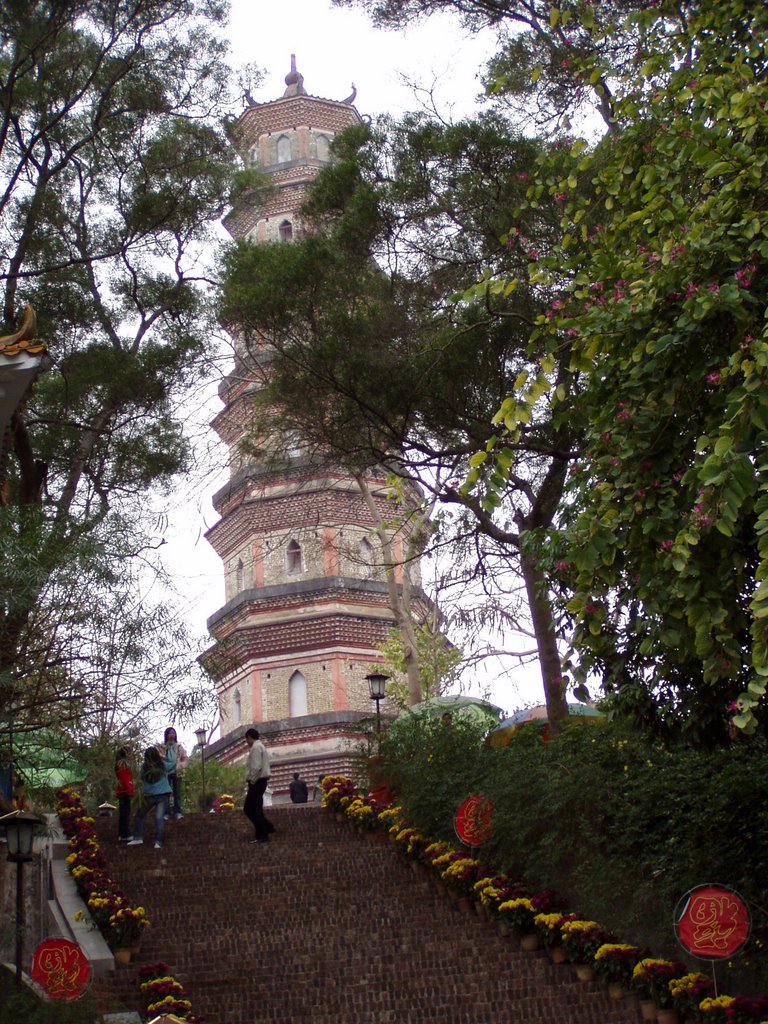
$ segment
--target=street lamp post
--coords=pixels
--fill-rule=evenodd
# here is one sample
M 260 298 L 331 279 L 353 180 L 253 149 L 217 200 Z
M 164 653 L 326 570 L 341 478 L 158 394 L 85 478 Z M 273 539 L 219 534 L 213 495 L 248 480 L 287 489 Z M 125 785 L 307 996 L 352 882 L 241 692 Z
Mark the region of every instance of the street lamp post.
M 207 730 L 204 726 L 195 730 L 195 735 L 201 751 L 201 792 L 200 807 L 202 811 L 205 811 L 206 790 L 205 785 L 205 747 L 207 736 Z
M 389 676 L 381 673 L 374 672 L 369 674 L 365 677 L 369 686 L 370 698 L 376 702 L 377 727 L 376 725 L 377 739 L 377 752 L 381 754 L 381 731 L 380 702 L 385 696 L 386 686 Z
M 33 838 L 35 826 L 42 823 L 42 819 L 27 811 L 17 810 L 0 818 L 0 824 L 5 825 L 8 852 L 6 860 L 17 864 L 16 918 L 16 945 L 15 950 L 16 972 L 16 984 L 20 986 L 22 979 L 22 944 L 24 925 L 23 879 L 23 865 L 33 859 Z

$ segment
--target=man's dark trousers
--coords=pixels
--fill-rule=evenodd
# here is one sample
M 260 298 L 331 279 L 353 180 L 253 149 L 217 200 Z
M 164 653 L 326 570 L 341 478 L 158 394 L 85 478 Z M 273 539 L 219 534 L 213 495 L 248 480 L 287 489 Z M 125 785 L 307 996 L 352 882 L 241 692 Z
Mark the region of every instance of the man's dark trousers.
M 257 783 L 249 783 L 243 809 L 245 814 L 254 825 L 256 839 L 260 841 L 268 841 L 270 832 L 275 830 L 266 818 L 263 809 L 263 797 L 269 781 L 269 777 L 258 778 Z

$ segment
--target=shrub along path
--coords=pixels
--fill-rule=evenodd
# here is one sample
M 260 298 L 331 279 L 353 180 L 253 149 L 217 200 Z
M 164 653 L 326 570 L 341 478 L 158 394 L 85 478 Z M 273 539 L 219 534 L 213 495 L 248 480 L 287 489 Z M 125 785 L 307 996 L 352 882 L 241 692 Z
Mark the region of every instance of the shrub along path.
M 371 842 L 317 807 L 289 805 L 268 810 L 278 832 L 267 846 L 250 844 L 251 827 L 239 810 L 227 815 L 190 815 L 180 822 L 167 822 L 165 848 L 155 851 L 150 820 L 142 848 L 117 845 L 115 819 L 97 819 L 99 838 L 114 876 L 130 898 L 144 905 L 151 922 L 138 963 L 163 959 L 187 990 L 194 1013 L 204 1015 L 207 1024 L 252 1024 L 277 1021 L 286 1024 L 479 1024 L 636 1024 L 641 1019 L 634 999 L 612 1001 L 597 983 L 584 984 L 575 978 L 572 967 L 551 965 L 544 953 L 522 953 L 486 919 L 463 912 L 436 892 L 426 874 L 417 874 L 392 844 Z M 134 984 L 137 964 L 117 968 L 115 984 L 128 1008 L 143 1009 Z

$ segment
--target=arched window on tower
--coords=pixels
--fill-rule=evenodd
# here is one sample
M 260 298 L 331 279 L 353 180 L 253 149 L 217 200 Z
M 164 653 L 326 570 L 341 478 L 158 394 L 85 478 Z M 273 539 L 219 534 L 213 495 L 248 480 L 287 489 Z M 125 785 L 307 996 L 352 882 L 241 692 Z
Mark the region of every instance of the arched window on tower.
M 280 242 L 288 242 L 292 241 L 293 235 L 293 227 L 291 221 L 286 219 L 279 224 L 278 233 Z
M 242 559 L 238 559 L 236 570 L 236 592 L 239 593 L 243 590 L 244 584 L 244 565 Z
M 360 542 L 359 547 L 359 554 L 362 571 L 370 570 L 374 564 L 374 550 L 373 546 L 367 538 L 363 538 Z
M 289 680 L 289 716 L 294 717 L 308 714 L 307 685 L 306 680 L 302 673 L 297 670 L 291 676 Z
M 291 143 L 288 135 L 281 135 L 277 141 L 277 163 L 289 162 L 291 158 Z
M 239 689 L 234 693 L 233 708 L 233 726 L 238 726 L 241 722 L 242 718 L 241 695 Z
M 288 574 L 298 574 L 303 571 L 302 558 L 302 550 L 300 544 L 294 539 L 289 542 L 286 552 L 286 569 Z
M 317 159 L 326 162 L 330 160 L 330 141 L 328 137 L 324 135 L 318 135 L 316 139 L 316 149 Z

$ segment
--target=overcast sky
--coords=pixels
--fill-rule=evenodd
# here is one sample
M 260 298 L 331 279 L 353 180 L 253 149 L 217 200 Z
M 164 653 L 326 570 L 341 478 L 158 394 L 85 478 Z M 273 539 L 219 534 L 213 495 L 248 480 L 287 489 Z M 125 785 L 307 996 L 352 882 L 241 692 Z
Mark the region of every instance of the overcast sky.
M 328 0 L 233 0 L 230 35 L 233 61 L 239 65 L 253 62 L 265 71 L 264 83 L 253 95 L 258 102 L 279 98 L 285 89 L 284 79 L 290 68 L 290 56 L 294 53 L 308 93 L 341 101 L 350 94 L 353 82 L 357 88 L 356 106 L 362 115 L 395 114 L 417 107 L 412 89 L 402 81 L 403 75 L 429 89 L 434 85 L 441 104 L 452 105 L 456 116 L 469 112 L 482 89 L 478 75 L 482 65 L 494 51 L 495 35 L 489 31 L 471 37 L 453 16 L 438 15 L 403 32 L 376 30 L 363 10 L 333 7 Z

